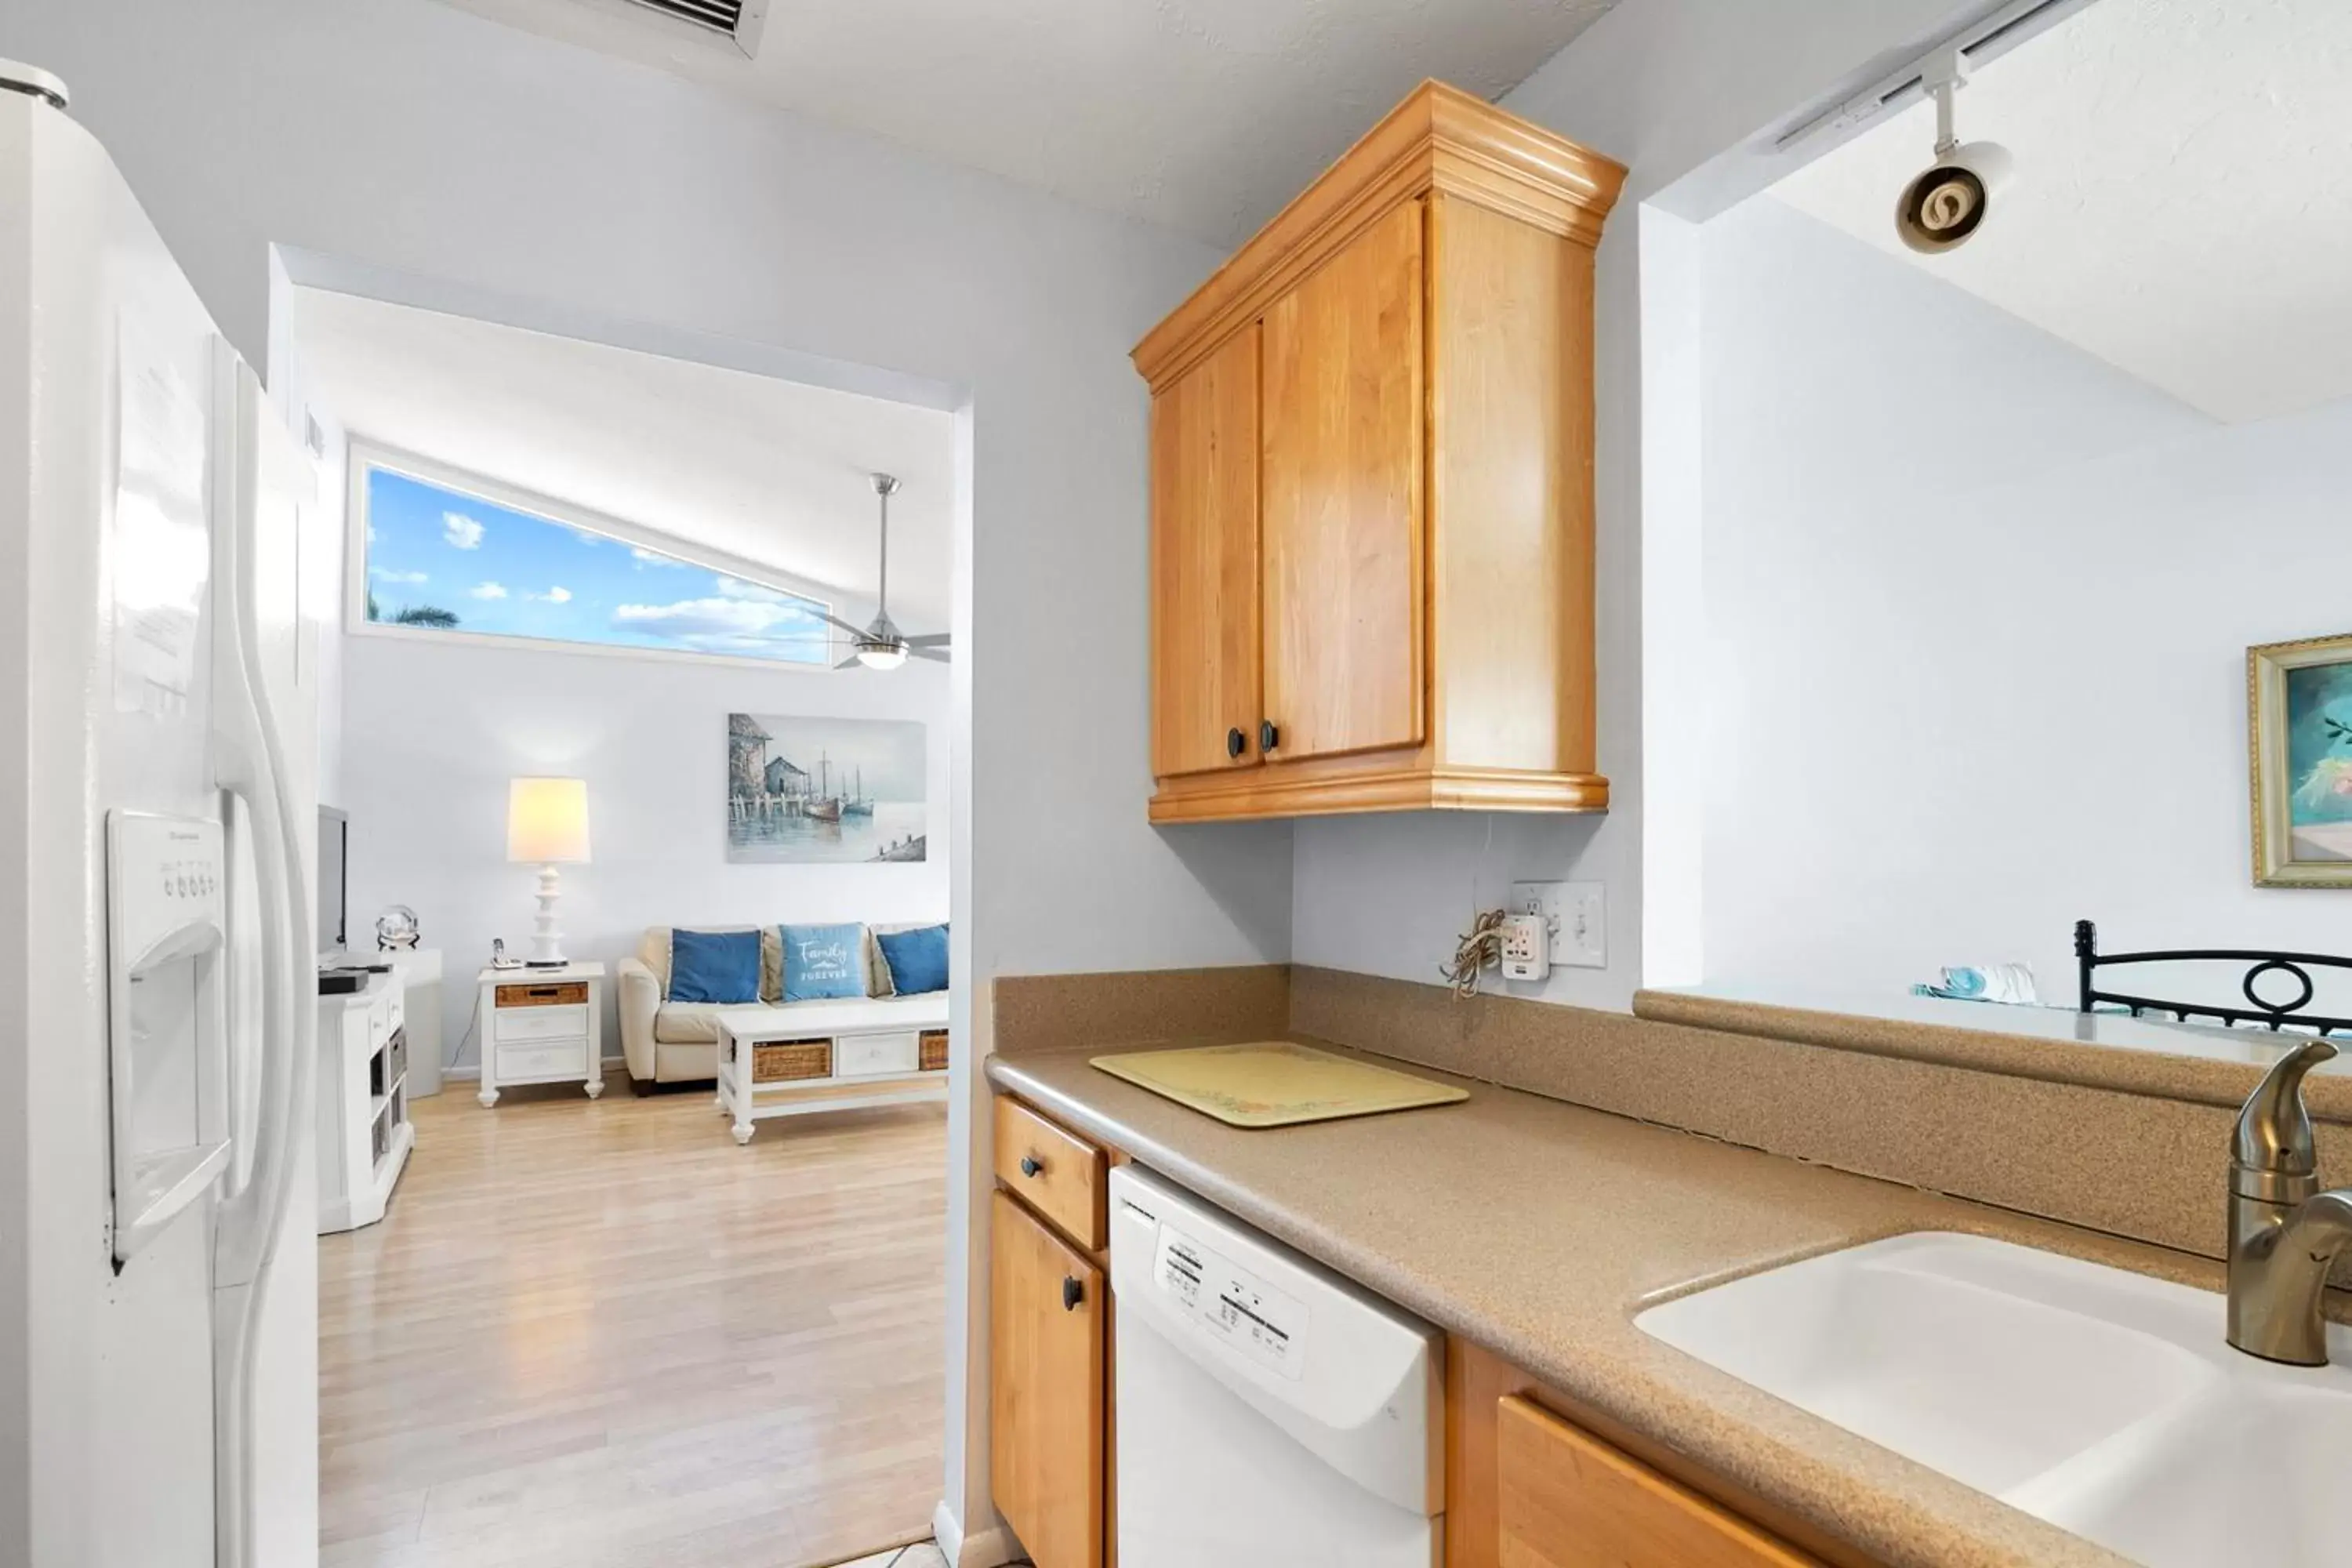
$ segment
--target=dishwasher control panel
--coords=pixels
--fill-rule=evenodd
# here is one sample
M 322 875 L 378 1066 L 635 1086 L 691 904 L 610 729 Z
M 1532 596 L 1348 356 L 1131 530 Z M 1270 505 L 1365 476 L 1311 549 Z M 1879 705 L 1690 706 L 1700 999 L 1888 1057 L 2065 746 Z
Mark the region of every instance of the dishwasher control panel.
M 1156 1285 L 1191 1319 L 1224 1345 L 1277 1374 L 1295 1381 L 1302 1376 L 1310 1315 L 1306 1305 L 1221 1256 L 1216 1250 L 1171 1222 L 1160 1223 L 1153 1275 Z

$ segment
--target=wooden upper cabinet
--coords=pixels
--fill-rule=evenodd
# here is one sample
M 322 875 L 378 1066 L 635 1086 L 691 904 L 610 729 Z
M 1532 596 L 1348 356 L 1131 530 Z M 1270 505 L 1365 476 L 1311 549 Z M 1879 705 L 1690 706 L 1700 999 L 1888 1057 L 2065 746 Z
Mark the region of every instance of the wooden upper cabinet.
M 1285 761 L 1420 744 L 1423 730 L 1423 209 L 1417 200 L 1391 210 L 1267 310 L 1263 325 L 1263 522 L 1265 714 L 1275 757 Z
M 1594 741 L 1592 256 L 1623 169 L 1453 88 L 1424 83 L 1138 345 L 1133 358 L 1153 390 L 1153 820 L 1176 821 L 1410 809 L 1595 810 L 1608 804 Z
M 1152 414 L 1152 489 L 1153 770 L 1160 778 L 1255 765 L 1261 756 L 1256 735 L 1262 714 L 1259 562 L 1259 328 L 1252 322 L 1154 395 Z

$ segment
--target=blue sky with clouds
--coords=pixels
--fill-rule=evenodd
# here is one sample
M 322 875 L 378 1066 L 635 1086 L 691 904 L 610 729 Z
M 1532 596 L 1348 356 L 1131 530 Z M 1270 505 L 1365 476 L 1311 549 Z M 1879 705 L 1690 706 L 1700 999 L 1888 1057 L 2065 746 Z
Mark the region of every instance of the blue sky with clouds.
M 827 661 L 827 626 L 803 599 L 612 539 L 446 489 L 381 467 L 368 471 L 367 579 L 375 619 L 389 620 L 404 607 L 432 606 L 456 615 L 461 631 L 816 663 Z

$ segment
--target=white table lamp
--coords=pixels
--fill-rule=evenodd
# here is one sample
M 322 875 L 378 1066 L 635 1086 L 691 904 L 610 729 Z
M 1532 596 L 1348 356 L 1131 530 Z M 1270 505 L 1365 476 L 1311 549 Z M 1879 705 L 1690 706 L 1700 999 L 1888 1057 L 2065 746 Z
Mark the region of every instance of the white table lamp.
M 556 926 L 555 907 L 559 893 L 558 864 L 591 861 L 585 781 L 554 777 L 517 777 L 510 780 L 508 822 L 508 858 L 510 863 L 539 864 L 538 907 L 528 964 L 532 967 L 561 967 L 568 962 L 562 950 L 562 934 Z

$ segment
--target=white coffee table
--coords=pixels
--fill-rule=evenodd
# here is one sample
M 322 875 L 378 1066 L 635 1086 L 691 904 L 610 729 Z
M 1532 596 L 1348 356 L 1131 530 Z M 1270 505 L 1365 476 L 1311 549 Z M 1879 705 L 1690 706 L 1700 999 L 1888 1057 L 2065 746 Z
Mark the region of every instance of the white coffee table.
M 739 1144 L 750 1142 L 761 1119 L 945 1099 L 947 1088 L 949 994 L 940 992 L 903 998 L 866 998 L 727 1012 L 719 1020 L 717 1102 L 732 1119 L 732 1134 Z

